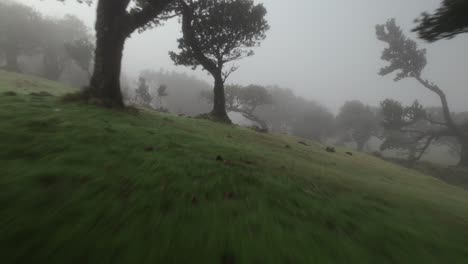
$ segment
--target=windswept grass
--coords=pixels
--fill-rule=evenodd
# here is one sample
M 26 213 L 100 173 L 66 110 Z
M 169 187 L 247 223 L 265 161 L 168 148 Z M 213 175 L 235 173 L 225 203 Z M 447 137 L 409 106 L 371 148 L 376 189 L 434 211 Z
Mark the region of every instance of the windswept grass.
M 298 143 L 299 139 L 280 135 L 268 135 L 237 127 L 143 111 L 139 113 L 119 112 L 88 105 L 64 103 L 57 97 L 70 90 L 66 87 L 29 77 L 0 72 L 0 263 L 412 263 L 466 263 L 468 256 L 468 192 L 435 179 L 363 154 L 346 155 L 343 148 L 336 153 L 327 153 L 322 146 L 308 141 L 309 146 Z M 42 91 L 57 96 L 39 96 L 29 94 Z M 23 80 L 28 80 L 28 84 L 17 87 Z

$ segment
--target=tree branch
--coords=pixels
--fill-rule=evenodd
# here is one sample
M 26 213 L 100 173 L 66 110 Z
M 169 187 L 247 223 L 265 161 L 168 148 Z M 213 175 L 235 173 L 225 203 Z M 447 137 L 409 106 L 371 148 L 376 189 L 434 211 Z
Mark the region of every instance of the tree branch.
M 436 85 L 432 83 L 430 83 L 426 80 L 424 80 L 419 76 L 414 77 L 426 88 L 435 93 L 439 96 L 440 100 L 441 100 L 444 117 L 448 127 L 452 129 L 457 133 L 459 133 L 459 130 L 452 118 L 446 97 L 445 93 Z
M 215 62 L 206 57 L 202 51 L 198 42 L 195 36 L 193 26 L 192 28 L 193 12 L 192 8 L 183 0 L 179 0 L 179 3 L 182 9 L 183 18 L 182 19 L 182 31 L 184 36 L 184 40 L 187 42 L 187 46 L 191 49 L 196 60 L 200 62 L 203 67 L 214 76 L 218 75 L 219 70 Z
M 140 11 L 129 12 L 126 16 L 127 23 L 125 23 L 125 32 L 129 35 L 138 29 L 143 27 L 158 17 L 166 8 L 171 2 L 174 2 L 174 0 L 148 0 L 148 2 L 142 7 Z

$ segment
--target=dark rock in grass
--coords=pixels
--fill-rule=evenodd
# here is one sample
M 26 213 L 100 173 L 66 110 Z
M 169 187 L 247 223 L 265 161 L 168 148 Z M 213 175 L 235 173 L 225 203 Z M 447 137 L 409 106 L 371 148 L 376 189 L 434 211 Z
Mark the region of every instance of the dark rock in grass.
M 259 126 L 254 126 L 252 129 L 257 132 L 260 133 L 268 133 L 268 129 L 267 128 L 257 127 Z
M 330 220 L 327 220 L 325 224 L 327 228 L 328 229 L 332 231 L 335 231 L 337 229 L 336 225 L 334 221 L 329 219 Z
M 326 150 L 327 152 L 332 153 L 336 153 L 336 151 L 334 147 L 327 147 Z
M 224 160 L 222 156 L 218 155 L 216 158 L 216 161 L 221 162 L 225 161 Z
M 53 96 L 53 95 L 47 92 L 43 91 L 39 92 L 33 92 L 28 95 L 39 97 L 42 97 Z
M 347 155 L 352 156 L 353 156 L 353 153 L 351 152 L 346 152 Z
M 220 263 L 223 264 L 235 264 L 236 262 L 236 260 L 234 254 L 226 252 L 223 254 L 222 254 Z
M 191 200 L 191 203 L 194 205 L 198 204 L 198 200 L 196 196 L 193 196 Z
M 289 145 L 285 145 L 285 148 L 290 149 L 292 147 Z
M 306 146 L 310 146 L 310 145 L 303 141 L 299 141 L 298 143 Z
M 255 163 L 253 161 L 247 160 L 242 159 L 241 162 L 243 162 L 243 163 L 248 165 L 252 165 Z
M 148 146 L 150 147 L 146 147 L 145 150 L 147 152 L 152 152 L 156 149 L 154 147 Z
M 8 92 L 4 92 L 3 95 L 6 96 L 15 96 L 18 94 L 16 92 L 10 91 L 6 91 Z
M 228 200 L 232 200 L 234 197 L 234 193 L 232 192 L 225 192 L 224 195 L 224 199 Z

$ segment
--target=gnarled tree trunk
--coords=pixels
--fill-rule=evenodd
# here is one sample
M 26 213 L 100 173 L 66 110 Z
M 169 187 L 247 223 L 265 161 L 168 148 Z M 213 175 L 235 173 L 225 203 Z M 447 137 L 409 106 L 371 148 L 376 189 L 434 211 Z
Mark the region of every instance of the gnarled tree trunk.
M 215 80 L 214 88 L 214 92 L 213 109 L 211 113 L 212 117 L 218 121 L 222 122 L 231 123 L 231 121 L 228 116 L 227 114 L 226 107 L 225 94 L 224 85 L 224 81 L 220 73 L 216 76 L 214 76 Z

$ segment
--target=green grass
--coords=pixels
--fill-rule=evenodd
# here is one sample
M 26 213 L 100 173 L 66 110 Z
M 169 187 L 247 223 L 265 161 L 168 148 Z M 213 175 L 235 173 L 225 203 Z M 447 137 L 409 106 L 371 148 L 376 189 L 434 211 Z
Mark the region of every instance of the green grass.
M 364 154 L 346 155 L 341 148 L 336 154 L 324 152 L 324 146 L 311 142 L 309 147 L 298 143 L 298 139 L 281 135 L 262 134 L 246 129 L 199 120 L 143 111 L 139 113 L 119 112 L 88 105 L 65 103 L 55 96 L 33 96 L 28 93 L 44 91 L 58 95 L 70 90 L 57 84 L 28 77 L 0 72 L 0 263 L 422 263 L 466 263 L 468 256 L 468 192 L 435 179 Z M 5 91 L 15 91 L 18 95 L 5 95 Z M 226 162 L 215 161 L 219 154 Z

